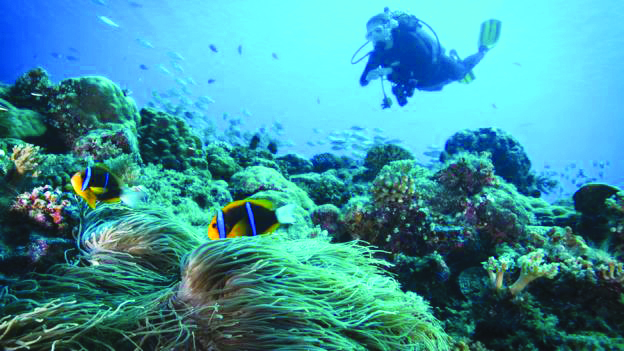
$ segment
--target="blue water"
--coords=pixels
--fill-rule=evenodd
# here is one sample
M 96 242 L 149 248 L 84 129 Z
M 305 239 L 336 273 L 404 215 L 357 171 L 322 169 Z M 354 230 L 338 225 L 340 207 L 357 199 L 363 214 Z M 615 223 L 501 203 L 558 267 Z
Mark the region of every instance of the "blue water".
M 282 148 L 279 153 L 293 151 L 308 156 L 328 150 L 327 146 L 310 146 L 305 142 L 323 140 L 331 130 L 343 130 L 355 125 L 371 129 L 379 126 L 388 137 L 401 139 L 418 156 L 429 146 L 442 146 L 448 137 L 463 128 L 500 127 L 518 138 L 528 153 L 537 172 L 547 167 L 561 173 L 572 164 L 596 174 L 595 163 L 608 160 L 610 165 L 603 170 L 604 181 L 621 186 L 624 182 L 623 142 L 624 34 L 624 2 L 618 0 L 482 1 L 357 1 L 156 1 L 136 0 L 64 1 L 2 1 L 0 8 L 1 83 L 11 83 L 28 69 L 42 65 L 56 83 L 65 78 L 86 75 L 104 75 L 130 91 L 141 108 L 152 99 L 152 93 L 182 88 L 175 78 L 184 79 L 192 101 L 203 95 L 214 100 L 201 118 L 215 120 L 224 129 L 223 113 L 242 118 L 244 129 L 253 130 L 279 121 L 284 127 L 283 141 L 290 140 L 296 145 Z M 357 82 L 365 64 L 350 65 L 351 56 L 365 40 L 365 22 L 385 8 L 408 10 L 432 26 L 446 49 L 455 48 L 463 57 L 475 52 L 479 23 L 493 17 L 503 21 L 501 41 L 474 70 L 477 78 L 471 85 L 450 84 L 440 92 L 417 92 L 405 108 L 380 109 L 382 94 L 378 83 L 362 88 Z M 185 60 L 172 60 L 171 53 L 179 53 Z M 112 20 L 118 27 L 103 22 L 100 15 Z M 184 72 L 176 71 L 171 62 L 175 61 Z M 164 73 L 158 66 L 163 65 L 171 74 Z M 569 181 L 567 192 L 575 190 Z M 190 76 L 198 85 L 189 84 Z

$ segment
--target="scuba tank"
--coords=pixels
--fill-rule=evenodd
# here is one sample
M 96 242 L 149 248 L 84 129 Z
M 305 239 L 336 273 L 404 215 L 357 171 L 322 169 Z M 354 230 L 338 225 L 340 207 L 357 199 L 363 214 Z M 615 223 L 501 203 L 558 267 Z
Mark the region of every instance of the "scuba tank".
M 437 49 L 436 55 L 432 59 L 434 63 L 437 62 L 442 54 L 442 49 L 440 41 L 436 33 L 430 25 L 415 16 L 403 11 L 397 11 L 391 12 L 388 7 L 384 7 L 384 13 L 388 14 L 391 19 L 397 21 L 400 29 L 415 33 L 424 26 L 432 33 L 435 38 Z M 351 59 L 351 64 L 357 64 L 369 55 L 371 52 L 366 53 L 366 54 L 354 61 L 356 55 L 369 43 L 369 39 L 365 43 L 356 50 Z M 422 39 L 420 39 L 423 45 L 427 46 Z M 416 37 L 419 38 L 418 34 Z

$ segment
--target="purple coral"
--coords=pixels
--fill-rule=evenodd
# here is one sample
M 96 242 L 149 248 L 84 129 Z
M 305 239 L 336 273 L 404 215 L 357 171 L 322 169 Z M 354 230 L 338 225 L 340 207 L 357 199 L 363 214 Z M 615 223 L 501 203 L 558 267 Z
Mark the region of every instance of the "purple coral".
M 441 170 L 436 175 L 436 180 L 443 185 L 449 190 L 463 193 L 468 196 L 474 195 L 480 192 L 486 186 L 490 186 L 495 184 L 494 172 L 494 168 L 490 160 L 484 157 L 477 157 L 467 154 L 463 154 L 456 159 L 452 160 Z
M 63 213 L 64 209 L 72 204 L 66 199 L 60 189 L 53 189 L 48 185 L 44 186 L 35 188 L 30 192 L 26 192 L 17 196 L 11 207 L 11 210 L 25 215 L 41 226 L 50 229 L 64 230 L 68 226 Z
M 89 135 L 77 140 L 73 147 L 73 153 L 80 157 L 86 157 L 91 156 L 98 160 L 104 160 L 116 157 L 124 153 L 131 153 L 130 143 L 126 134 L 122 131 L 110 132 L 112 131 L 106 131 L 102 133 Z

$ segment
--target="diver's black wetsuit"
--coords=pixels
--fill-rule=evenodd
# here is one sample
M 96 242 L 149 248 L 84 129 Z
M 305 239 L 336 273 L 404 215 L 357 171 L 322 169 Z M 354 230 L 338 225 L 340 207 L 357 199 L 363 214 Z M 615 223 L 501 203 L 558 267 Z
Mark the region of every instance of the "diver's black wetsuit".
M 386 76 L 388 80 L 394 83 L 392 90 L 400 106 L 407 104 L 406 96 L 411 97 L 415 88 L 427 91 L 436 91 L 441 90 L 443 86 L 453 81 L 463 79 L 484 56 L 485 51 L 481 51 L 461 61 L 456 60 L 442 53 L 438 54 L 438 43 L 424 32 L 422 28 L 411 28 L 401 25 L 392 30 L 393 46 L 389 49 L 384 49 L 386 43 L 379 43 L 371 53 L 366 66 L 360 78 L 360 84 L 364 86 L 368 84 L 366 77 L 369 72 L 379 67 L 391 67 L 393 72 Z

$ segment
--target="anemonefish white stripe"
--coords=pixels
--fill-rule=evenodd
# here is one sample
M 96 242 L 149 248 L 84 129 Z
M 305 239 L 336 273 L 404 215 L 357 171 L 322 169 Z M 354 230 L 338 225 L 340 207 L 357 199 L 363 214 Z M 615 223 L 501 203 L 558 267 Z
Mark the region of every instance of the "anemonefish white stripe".
M 85 178 L 82 185 L 81 190 L 84 191 L 88 188 L 90 180 L 92 173 L 91 167 L 87 167 L 85 173 Z
M 219 210 L 217 214 L 217 227 L 219 234 L 219 238 L 221 239 L 225 239 L 227 234 L 226 232 L 224 220 L 224 216 L 223 211 Z
M 109 180 L 109 173 L 106 173 L 105 178 L 104 188 L 106 188 L 108 184 Z
M 256 226 L 255 224 L 255 220 L 250 202 L 246 202 L 245 204 L 245 208 L 247 212 L 249 223 L 250 227 L 252 231 L 252 236 L 256 236 L 257 234 Z

